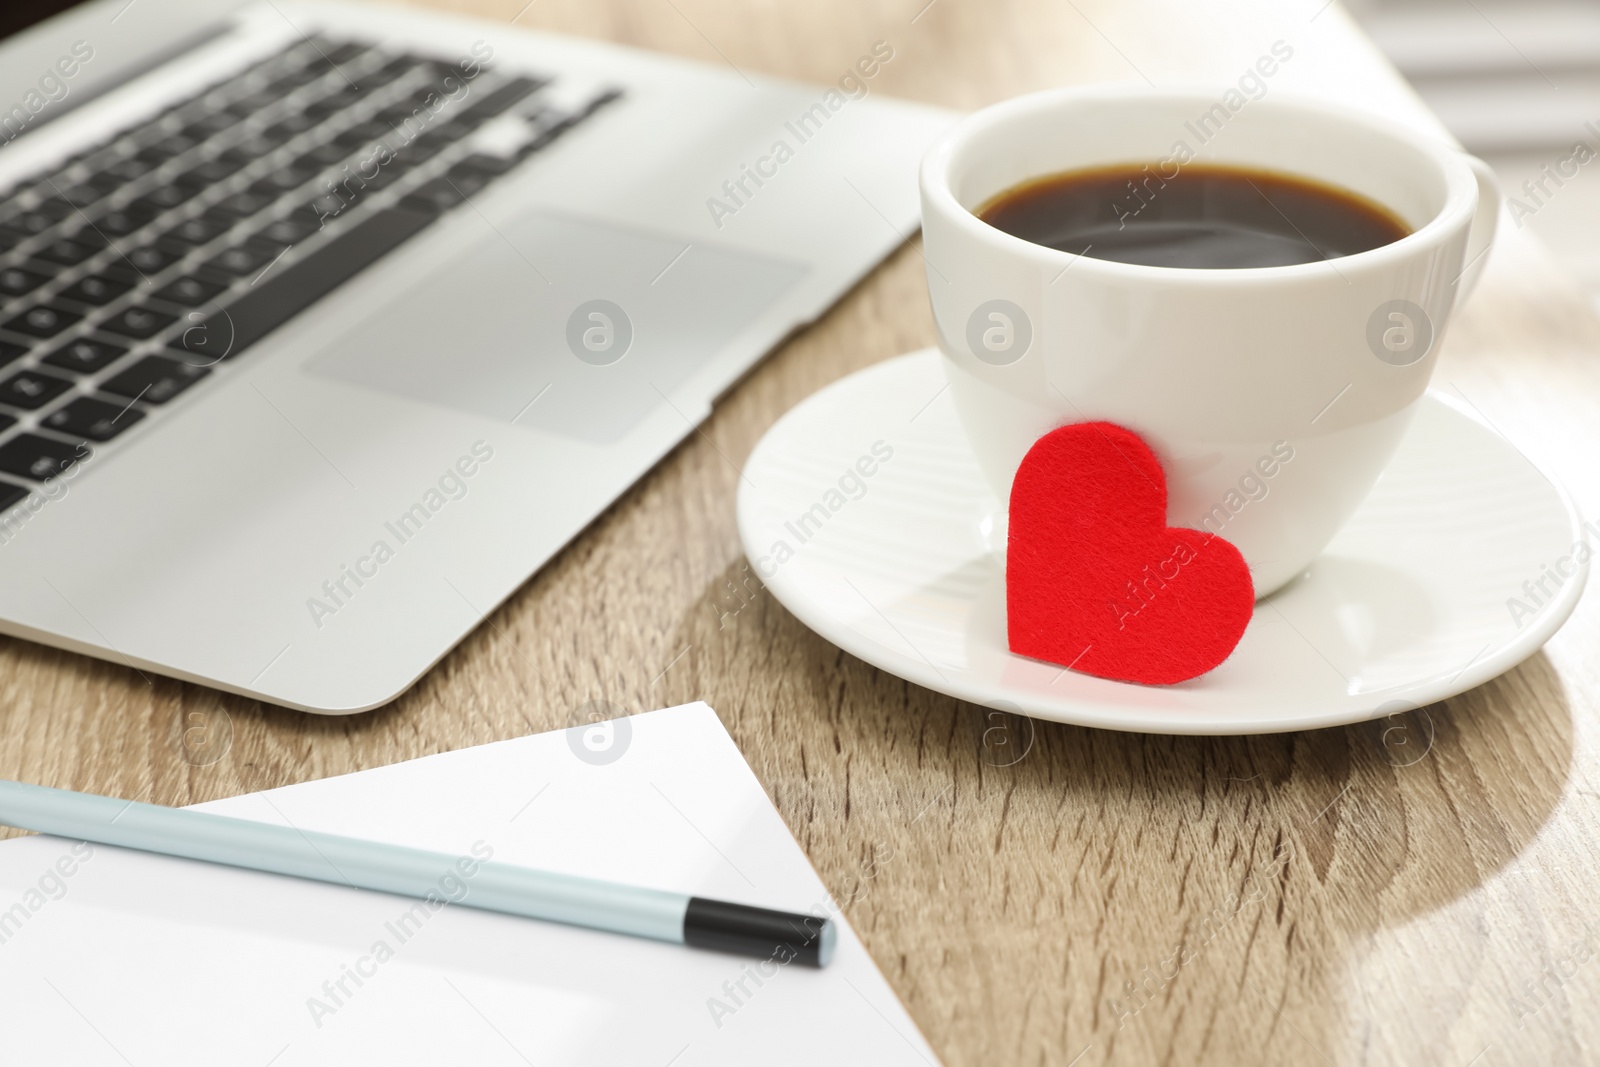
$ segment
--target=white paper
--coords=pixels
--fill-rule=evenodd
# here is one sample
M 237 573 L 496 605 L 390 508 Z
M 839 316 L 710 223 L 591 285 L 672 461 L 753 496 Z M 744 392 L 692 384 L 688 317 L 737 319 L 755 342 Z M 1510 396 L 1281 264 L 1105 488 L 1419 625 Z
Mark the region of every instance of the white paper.
M 405 898 L 115 849 L 34 836 L 0 844 L 0 1064 L 293 1067 L 303 1064 L 636 1064 L 658 1067 L 721 1064 L 937 1064 L 937 1059 L 842 916 L 832 912 L 825 888 L 710 707 L 693 704 L 616 721 L 607 764 L 580 757 L 581 736 L 562 730 L 202 805 L 202 810 L 469 856 L 492 848 L 492 859 L 770 907 L 833 914 L 840 927 L 836 958 L 819 971 L 454 907 L 431 910 Z

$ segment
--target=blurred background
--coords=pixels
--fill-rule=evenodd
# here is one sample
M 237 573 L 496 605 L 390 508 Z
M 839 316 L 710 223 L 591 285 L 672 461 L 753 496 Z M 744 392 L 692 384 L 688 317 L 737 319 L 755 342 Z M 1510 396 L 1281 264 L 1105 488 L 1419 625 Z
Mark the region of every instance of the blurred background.
M 1351 13 L 1465 146 L 1495 167 L 1507 197 L 1517 199 L 1528 211 L 1516 211 L 1516 222 L 1535 233 L 1583 285 L 1600 311 L 1600 157 L 1559 186 L 1545 177 L 1550 195 L 1523 187 L 1569 156 L 1580 140 L 1600 154 L 1600 0 L 1342 0 Z M 0 0 L 0 36 L 71 5 L 75 0 Z M 513 10 L 532 6 L 506 0 Z
M 1558 0 L 1348 0 L 1345 5 L 1467 149 L 1493 165 L 1519 224 L 1537 235 L 1582 283 L 1600 311 L 1600 158 L 1581 166 L 1559 186 L 1545 172 L 1570 157 L 1580 141 L 1600 155 L 1600 3 Z M 1543 179 L 1549 194 L 1523 185 Z M 1518 209 L 1512 197 L 1532 213 Z

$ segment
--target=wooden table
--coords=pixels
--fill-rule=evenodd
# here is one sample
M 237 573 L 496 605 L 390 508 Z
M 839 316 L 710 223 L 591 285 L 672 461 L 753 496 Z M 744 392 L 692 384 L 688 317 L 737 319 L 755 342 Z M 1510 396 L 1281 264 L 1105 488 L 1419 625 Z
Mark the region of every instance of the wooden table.
M 828 381 L 933 340 L 918 252 L 906 247 L 739 385 L 706 424 L 406 695 L 381 711 L 343 720 L 305 716 L 22 642 L 0 639 L 0 775 L 172 804 L 223 797 L 566 725 L 591 700 L 639 711 L 701 698 L 711 702 L 935 1049 L 950 1064 L 1569 1064 L 1600 1058 L 1600 935 L 1590 918 L 1600 903 L 1600 787 L 1595 749 L 1600 599 L 1591 598 L 1546 649 L 1503 677 L 1417 716 L 1403 737 L 1366 726 L 1290 735 L 1214 739 L 1127 735 L 1037 723 L 1025 758 L 1006 767 L 1004 726 L 1020 752 L 1030 726 L 917 688 L 852 659 L 807 630 L 760 589 L 743 562 L 733 518 L 737 464 L 781 413 Z M 1293 0 L 1228 7 L 1137 0 L 895 0 L 785 4 L 744 0 L 534 0 L 460 0 L 458 9 L 818 82 L 833 81 L 879 39 L 895 48 L 873 90 L 966 109 L 1046 86 L 1103 79 L 1233 80 L 1277 39 L 1296 49 L 1280 80 L 1429 119 L 1337 7 Z M 1540 252 L 1511 230 L 1480 290 L 1450 336 L 1436 384 L 1459 392 L 1571 489 L 1590 515 L 1600 498 L 1589 460 L 1600 450 L 1600 323 Z

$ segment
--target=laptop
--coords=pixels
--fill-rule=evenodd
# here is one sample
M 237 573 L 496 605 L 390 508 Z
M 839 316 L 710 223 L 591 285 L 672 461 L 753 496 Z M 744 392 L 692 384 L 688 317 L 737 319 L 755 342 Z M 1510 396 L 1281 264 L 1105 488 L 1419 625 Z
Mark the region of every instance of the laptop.
M 831 85 L 795 85 L 740 70 L 426 11 L 362 4 L 95 0 L 17 30 L 32 9 L 9 9 L 0 66 L 0 632 L 312 713 L 359 713 L 403 692 L 708 415 L 714 402 L 780 340 L 816 317 L 917 227 L 916 163 L 954 116 L 882 96 L 874 82 L 896 61 L 891 43 L 863 41 Z

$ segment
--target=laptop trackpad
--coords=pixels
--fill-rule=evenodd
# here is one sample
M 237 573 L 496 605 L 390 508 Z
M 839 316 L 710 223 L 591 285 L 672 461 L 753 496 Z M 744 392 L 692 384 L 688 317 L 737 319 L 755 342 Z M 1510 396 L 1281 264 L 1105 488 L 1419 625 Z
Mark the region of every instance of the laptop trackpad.
M 307 362 L 307 369 L 338 379 L 598 443 L 615 442 L 801 278 L 807 269 L 801 264 L 552 213 L 530 212 L 501 225 L 498 232 L 395 297 L 382 310 Z

